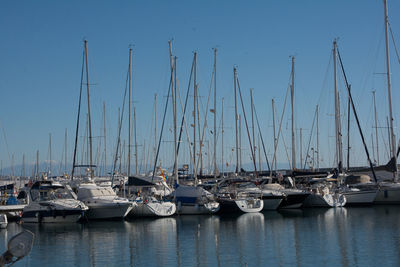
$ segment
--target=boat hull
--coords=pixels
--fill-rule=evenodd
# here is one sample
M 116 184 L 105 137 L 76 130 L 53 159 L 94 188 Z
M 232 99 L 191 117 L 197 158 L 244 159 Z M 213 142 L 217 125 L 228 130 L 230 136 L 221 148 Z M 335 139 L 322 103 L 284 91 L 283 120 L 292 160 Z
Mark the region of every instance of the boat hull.
M 135 217 L 165 217 L 174 215 L 176 211 L 176 207 L 175 203 L 169 202 L 146 202 L 148 203 L 141 202 L 137 202 L 132 208 L 128 215 L 127 216 L 128 218 Z
M 176 210 L 177 214 L 184 215 L 188 214 L 192 215 L 199 214 L 214 214 L 218 212 L 220 208 L 220 204 L 217 202 L 210 202 L 205 204 L 189 203 L 178 202 Z
M 101 203 L 103 204 L 93 205 L 88 205 L 89 209 L 87 213 L 87 218 L 90 220 L 95 220 L 116 219 L 122 219 L 129 213 L 133 206 L 129 203 Z
M 372 205 L 377 195 L 377 191 L 375 190 L 370 190 L 366 191 L 360 191 L 344 192 L 343 194 L 346 198 L 346 206 L 354 206 L 359 205 L 357 206 L 364 205 Z
M 24 211 L 22 215 L 22 219 L 24 223 L 64 223 L 77 222 L 84 216 L 84 212 L 79 210 L 34 210 L 30 211 Z
M 264 197 L 262 198 L 263 202 L 263 210 L 276 210 L 279 206 L 283 200 L 283 196 L 274 196 L 272 197 Z
M 301 192 L 299 193 L 296 192 L 292 193 L 286 193 L 285 192 L 286 196 L 282 201 L 280 204 L 279 209 L 295 209 L 300 208 L 302 207 L 305 200 L 311 194 Z
M 237 200 L 221 198 L 217 200 L 220 204 L 220 213 L 243 213 L 260 212 L 263 208 L 264 204 L 262 200 L 261 199 L 243 200 Z
M 379 189 L 373 204 L 400 204 L 400 184 L 394 183 L 393 184 L 385 185 L 381 185 L 380 189 Z

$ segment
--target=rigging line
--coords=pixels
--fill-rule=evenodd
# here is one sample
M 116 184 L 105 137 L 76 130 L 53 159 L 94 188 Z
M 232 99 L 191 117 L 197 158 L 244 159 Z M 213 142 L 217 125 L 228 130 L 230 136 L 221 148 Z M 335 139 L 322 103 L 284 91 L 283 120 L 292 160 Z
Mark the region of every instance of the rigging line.
M 192 65 L 189 80 L 186 96 L 185 103 L 184 107 L 182 111 L 183 112 L 183 116 L 181 122 L 180 131 L 178 141 L 177 150 L 176 152 L 179 157 L 179 151 L 181 139 L 182 133 L 183 132 L 184 116 L 186 111 L 189 94 L 191 83 L 194 66 L 194 60 L 193 58 Z M 180 98 L 180 94 L 178 97 Z M 173 163 L 176 164 L 176 163 L 177 162 Z
M 266 151 L 263 138 L 260 127 L 258 118 L 255 105 L 253 105 L 255 115 L 258 128 L 261 139 L 262 144 L 264 153 L 266 160 L 266 161 L 268 168 L 268 172 L 271 172 L 271 170 L 269 162 Z
M 80 88 L 79 98 L 78 107 L 77 122 L 75 139 L 74 150 L 73 160 L 71 176 L 71 180 L 73 180 L 76 160 L 77 148 L 78 143 L 79 125 L 80 117 L 81 101 L 83 86 L 83 76 L 84 72 L 85 56 L 85 49 L 83 50 L 82 65 L 81 75 Z
M 120 117 L 118 133 L 116 150 L 112 172 L 111 187 L 113 187 L 114 181 L 115 171 L 117 163 L 118 158 L 118 154 L 120 145 L 121 137 L 120 139 L 122 125 L 124 114 L 125 105 L 127 92 L 128 88 L 129 70 L 127 72 L 125 89 L 124 93 L 123 102 L 121 113 L 121 117 Z M 122 161 L 122 158 L 119 160 Z
M 362 132 L 360 124 L 357 113 L 355 107 L 352 97 L 351 93 L 350 86 L 348 83 L 347 78 L 345 73 L 344 68 L 339 51 L 337 48 L 337 52 L 339 60 L 341 67 L 342 73 L 344 77 L 346 84 L 349 97 L 353 112 L 355 118 L 358 126 L 360 135 L 363 143 L 364 145 L 365 150 L 370 166 L 375 182 L 377 183 L 377 179 L 373 166 L 372 162 L 370 158 L 368 150 L 363 133 Z
M 237 79 L 238 90 L 241 102 L 242 110 L 245 121 L 246 128 L 248 136 L 251 153 L 253 161 L 254 167 L 254 173 L 256 177 L 258 177 L 257 166 L 256 167 L 255 155 L 251 141 L 250 134 L 248 127 L 247 119 L 245 114 L 245 110 L 243 101 L 241 91 L 239 81 L 237 76 L 236 80 Z
M 396 44 L 392 30 L 390 23 L 388 22 L 389 27 L 391 35 L 395 50 L 399 64 L 400 64 L 400 59 L 398 50 Z
M 312 126 L 310 136 L 306 152 L 306 155 L 303 167 L 303 169 L 305 169 L 307 162 L 308 155 L 310 147 L 312 136 L 313 138 L 313 131 L 316 119 L 317 112 L 317 108 L 316 111 L 315 110 Z
M 171 72 L 169 85 L 166 103 L 165 106 L 163 117 L 162 127 L 161 127 L 159 139 L 156 153 L 155 158 L 152 175 L 152 183 L 154 178 L 157 163 L 160 149 L 162 137 L 162 135 L 164 128 L 166 115 L 169 101 L 170 94 L 172 86 L 173 76 L 173 72 L 174 66 L 171 66 Z

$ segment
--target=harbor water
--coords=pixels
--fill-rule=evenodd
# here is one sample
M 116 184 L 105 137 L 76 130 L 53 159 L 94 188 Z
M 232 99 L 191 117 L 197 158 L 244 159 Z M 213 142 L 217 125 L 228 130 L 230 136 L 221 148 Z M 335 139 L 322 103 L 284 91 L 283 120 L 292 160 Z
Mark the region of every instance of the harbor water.
M 34 245 L 30 254 L 14 266 L 186 266 L 400 266 L 400 206 L 371 206 L 373 207 L 290 210 L 275 212 L 251 213 L 234 216 L 215 215 L 211 216 L 178 216 L 155 219 L 140 219 L 129 221 L 101 221 L 71 224 L 22 224 L 10 223 L 7 228 L 0 231 L 0 253 L 6 250 L 7 240 L 24 229 L 32 231 L 35 235 Z

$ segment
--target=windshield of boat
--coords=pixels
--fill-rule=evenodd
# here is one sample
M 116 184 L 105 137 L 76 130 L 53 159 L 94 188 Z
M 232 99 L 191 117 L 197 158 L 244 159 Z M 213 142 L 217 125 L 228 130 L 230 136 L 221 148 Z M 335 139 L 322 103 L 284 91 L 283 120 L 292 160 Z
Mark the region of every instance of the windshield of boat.
M 32 201 L 45 201 L 59 199 L 71 199 L 73 198 L 71 193 L 70 192 L 70 191 L 63 187 L 55 187 L 57 188 L 53 188 L 39 189 L 31 190 L 31 195 Z

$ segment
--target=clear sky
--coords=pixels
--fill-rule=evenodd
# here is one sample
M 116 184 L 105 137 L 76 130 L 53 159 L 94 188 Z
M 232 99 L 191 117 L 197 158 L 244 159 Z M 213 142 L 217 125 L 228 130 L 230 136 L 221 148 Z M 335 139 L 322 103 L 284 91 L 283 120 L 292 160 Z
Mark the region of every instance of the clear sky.
M 321 166 L 332 166 L 334 162 L 334 144 L 332 46 L 333 38 L 339 38 L 338 44 L 368 143 L 371 149 L 373 129 L 372 91 L 376 90 L 379 126 L 385 127 L 388 112 L 385 73 L 384 45 L 383 0 L 337 1 L 92 1 L 6 1 L 0 1 L 0 125 L 1 129 L 0 148 L 0 159 L 4 168 L 10 165 L 14 154 L 14 165 L 20 165 L 25 153 L 27 165 L 35 162 L 36 150 L 40 150 L 40 162 L 49 160 L 49 134 L 52 134 L 52 159 L 55 166 L 62 158 L 65 128 L 68 130 L 68 162 L 71 162 L 78 101 L 83 44 L 84 39 L 88 40 L 89 67 L 93 129 L 93 136 L 102 136 L 102 105 L 106 103 L 107 145 L 108 163 L 115 150 L 118 110 L 121 106 L 128 64 L 128 46 L 133 45 L 133 95 L 137 113 L 137 130 L 140 161 L 144 163 L 143 148 L 149 146 L 154 138 L 151 132 L 154 94 L 158 94 L 158 131 L 160 126 L 169 80 L 169 61 L 168 40 L 173 39 L 173 52 L 178 58 L 178 76 L 182 98 L 186 90 L 194 51 L 198 51 L 198 79 L 203 113 L 207 101 L 213 64 L 213 47 L 217 48 L 217 79 L 218 125 L 220 125 L 221 101 L 225 99 L 225 162 L 234 163 L 232 148 L 234 144 L 233 95 L 233 65 L 237 66 L 240 83 L 249 119 L 249 88 L 254 88 L 255 104 L 269 156 L 273 153 L 271 99 L 275 98 L 277 113 L 281 116 L 291 68 L 290 55 L 296 56 L 295 101 L 297 138 L 297 151 L 300 151 L 300 127 L 303 134 L 303 154 L 307 146 L 316 105 L 320 105 L 320 146 Z M 399 64 L 391 41 L 391 57 L 395 132 L 399 136 Z M 353 164 L 367 164 L 355 124 L 352 118 L 351 155 Z M 400 16 L 400 1 L 389 0 L 389 17 L 395 39 L 400 48 Z M 387 128 L 379 128 L 380 162 L 388 160 Z M 290 151 L 290 109 L 286 109 L 282 126 L 285 144 Z M 161 157 L 163 166 L 170 168 L 172 155 L 170 142 L 163 142 Z M 247 137 L 243 127 L 243 163 L 250 162 Z M 288 163 L 282 138 L 279 143 L 278 162 Z M 164 141 L 171 141 L 172 118 L 169 111 Z M 344 112 L 347 106 L 342 77 L 340 78 L 341 108 Z M 95 138 L 94 157 L 101 158 L 102 145 L 99 138 Z M 181 156 L 181 163 L 189 163 L 187 147 Z M 343 114 L 343 136 L 348 134 Z M 220 139 L 219 135 L 217 158 L 221 158 Z M 127 140 L 126 119 L 122 139 Z M 212 144 L 212 137 L 208 129 L 205 134 Z M 212 127 L 212 116 L 208 115 L 208 126 Z M 85 136 L 83 124 L 80 136 Z M 314 137 L 311 146 L 315 147 Z

